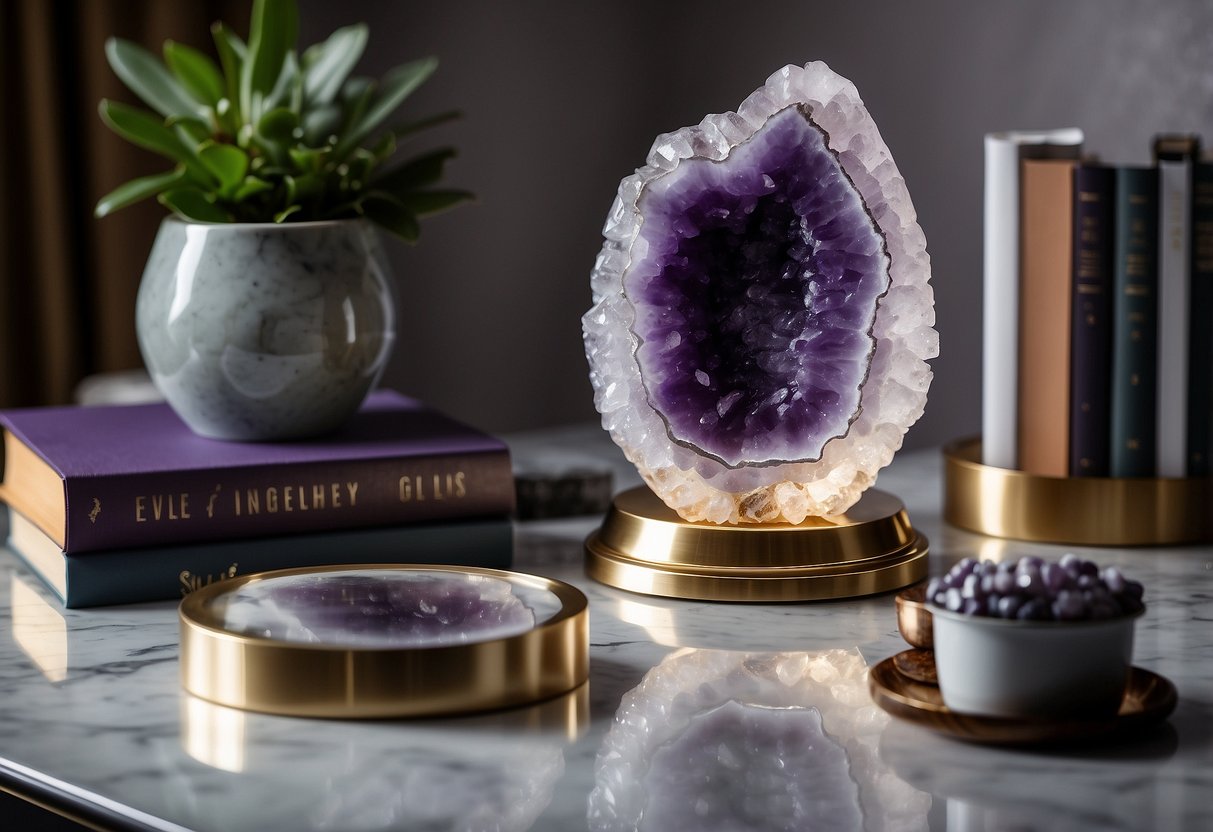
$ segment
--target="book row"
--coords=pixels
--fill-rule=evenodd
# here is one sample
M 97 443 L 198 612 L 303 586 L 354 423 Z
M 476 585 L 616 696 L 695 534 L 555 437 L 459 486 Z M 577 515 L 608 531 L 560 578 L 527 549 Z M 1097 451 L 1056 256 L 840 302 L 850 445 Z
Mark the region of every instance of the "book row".
M 983 462 L 1053 477 L 1208 477 L 1213 426 L 1213 163 L 1200 161 L 1198 141 L 1187 137 L 1159 139 L 1153 165 L 1107 165 L 1081 160 L 1082 137 L 1078 130 L 1033 134 L 1003 134 L 987 137 L 983 418 Z

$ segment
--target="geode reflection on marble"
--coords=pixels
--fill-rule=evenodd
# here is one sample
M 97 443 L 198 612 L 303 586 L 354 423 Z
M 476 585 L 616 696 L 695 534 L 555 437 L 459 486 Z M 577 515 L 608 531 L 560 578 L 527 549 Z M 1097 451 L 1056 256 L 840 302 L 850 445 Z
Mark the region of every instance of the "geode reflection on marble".
M 395 648 L 442 646 L 502 638 L 525 632 L 550 615 L 556 600 L 523 598 L 509 582 L 486 576 L 429 570 L 384 570 L 339 571 L 269 578 L 243 586 L 227 598 L 223 616 L 224 625 L 233 631 L 277 640 L 354 647 Z
M 777 709 L 744 705 L 731 700 L 691 719 L 684 733 L 656 750 L 642 786 L 648 795 L 641 829 L 659 830 L 693 827 L 701 831 L 761 828 L 774 812 L 778 818 L 773 828 L 862 829 L 857 785 L 850 775 L 846 750 L 823 730 L 821 713 L 815 708 Z
M 854 503 L 900 446 L 903 433 L 921 415 L 931 374 L 924 360 L 937 354 L 928 255 L 907 190 L 855 88 L 819 62 L 778 71 L 735 112 L 709 116 L 699 125 L 658 137 L 644 167 L 623 180 L 604 230 L 606 239 L 592 275 L 594 306 L 582 318 L 595 398 L 604 425 L 657 494 L 686 519 L 716 522 L 801 522 L 806 516 L 840 514 Z
M 880 735 L 889 718 L 872 703 L 866 687 L 866 664 L 857 651 L 836 649 L 812 653 L 751 654 L 709 650 L 681 650 L 669 656 L 624 697 L 595 762 L 595 785 L 588 802 L 589 828 L 595 832 L 631 830 L 803 829 L 807 828 L 880 830 L 925 828 L 931 798 L 902 782 L 880 761 L 877 749 Z

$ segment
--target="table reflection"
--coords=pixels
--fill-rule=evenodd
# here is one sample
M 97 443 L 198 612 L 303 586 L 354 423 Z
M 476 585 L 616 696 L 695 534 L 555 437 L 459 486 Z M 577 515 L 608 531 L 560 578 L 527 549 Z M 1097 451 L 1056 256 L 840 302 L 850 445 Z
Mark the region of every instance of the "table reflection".
M 69 659 L 69 643 L 66 623 L 62 614 L 36 591 L 31 584 L 14 572 L 10 578 L 12 636 L 18 647 L 38 668 L 46 679 L 54 684 L 68 679 Z
M 192 760 L 257 786 L 240 792 L 251 798 L 217 807 L 201 804 L 182 807 L 189 812 L 207 811 L 213 825 L 216 811 L 246 820 L 263 812 L 269 820 L 274 814 L 265 795 L 279 791 L 293 795 L 292 815 L 308 819 L 300 828 L 311 830 L 497 830 L 519 832 L 530 829 L 549 803 L 565 769 L 564 748 L 584 732 L 588 724 L 588 685 L 535 706 L 464 718 L 413 722 L 305 720 L 250 713 L 218 705 L 181 693 L 181 747 Z M 192 781 L 190 767 L 178 764 L 176 774 L 182 784 Z M 188 787 L 178 790 L 191 802 L 201 797 Z
M 887 631 L 888 611 L 882 606 L 872 604 L 859 608 L 845 623 L 832 616 L 829 605 L 726 605 L 638 595 L 603 586 L 597 587 L 596 608 L 627 624 L 640 629 L 647 640 L 670 647 L 763 652 L 822 650 L 840 644 L 866 644 L 879 640 Z M 789 626 L 789 619 L 794 619 L 799 626 Z
M 925 828 L 932 798 L 901 781 L 880 759 L 876 747 L 889 717 L 873 705 L 866 688 L 867 666 L 857 649 L 836 649 L 813 652 L 755 653 L 686 649 L 673 653 L 647 673 L 640 685 L 625 695 L 596 759 L 594 788 L 588 800 L 589 828 L 595 832 L 615 830 L 796 830 L 808 828 L 877 830 Z
M 1175 791 L 1176 805 L 1159 805 L 1157 794 L 1168 789 L 1160 784 L 1170 776 L 1163 763 L 1172 758 L 1179 748 L 1179 734 L 1169 722 L 1137 732 L 1070 744 L 1004 748 L 937 737 L 920 728 L 894 720 L 882 731 L 879 754 L 899 778 L 936 795 L 947 832 L 997 832 L 1001 830 L 1094 828 L 1109 830 L 1189 828 L 1177 822 L 1176 814 L 1184 812 L 1182 790 Z M 1146 775 L 1138 765 L 1146 763 Z M 1001 776 L 990 776 L 993 769 Z

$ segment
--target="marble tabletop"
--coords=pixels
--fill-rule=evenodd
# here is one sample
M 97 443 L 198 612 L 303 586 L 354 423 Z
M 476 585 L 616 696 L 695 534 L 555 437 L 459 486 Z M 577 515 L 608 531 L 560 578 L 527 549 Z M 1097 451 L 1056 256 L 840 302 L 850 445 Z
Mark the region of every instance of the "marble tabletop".
M 586 592 L 591 612 L 591 675 L 587 688 L 535 707 L 459 719 L 353 722 L 298 719 L 241 713 L 187 697 L 178 685 L 178 627 L 173 603 L 66 612 L 10 552 L 0 549 L 0 785 L 70 809 L 106 827 L 144 830 L 507 830 L 726 829 L 1155 830 L 1213 830 L 1213 548 L 1093 549 L 1085 554 L 1145 582 L 1149 607 L 1136 633 L 1135 664 L 1172 679 L 1181 699 L 1170 720 L 1133 739 L 1070 747 L 1017 750 L 966 744 L 890 718 L 870 704 L 863 669 L 902 649 L 890 596 L 789 606 L 684 602 L 627 594 L 585 578 L 581 545 L 596 521 L 586 518 L 518 524 L 515 568 L 566 580 Z M 930 538 L 932 574 L 965 555 L 999 558 L 1010 552 L 1059 555 L 1065 548 L 1003 542 L 955 530 L 940 521 L 941 460 L 937 450 L 901 454 L 877 485 L 903 498 L 914 524 Z M 636 475 L 594 432 L 576 428 L 517 438 L 515 455 L 606 461 L 615 467 L 618 487 L 632 484 Z

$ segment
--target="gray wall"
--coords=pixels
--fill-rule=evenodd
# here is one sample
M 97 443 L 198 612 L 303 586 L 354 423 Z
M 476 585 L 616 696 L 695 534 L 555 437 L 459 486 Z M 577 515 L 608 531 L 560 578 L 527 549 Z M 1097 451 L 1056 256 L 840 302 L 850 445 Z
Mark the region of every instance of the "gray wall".
M 408 105 L 413 116 L 459 106 L 467 116 L 418 144 L 454 143 L 461 149 L 448 181 L 478 192 L 480 203 L 428 221 L 418 248 L 391 244 L 403 305 L 400 345 L 385 380 L 492 431 L 509 431 L 594 418 L 578 319 L 589 303 L 588 275 L 601 241 L 600 229 L 620 178 L 642 163 L 654 135 L 734 107 L 781 65 L 819 59 L 856 83 L 909 184 L 931 252 L 941 349 L 926 415 L 907 437 L 908 447 L 932 444 L 980 429 L 980 363 L 982 134 L 990 130 L 1075 125 L 1087 130 L 1088 148 L 1113 161 L 1145 161 L 1155 131 L 1208 131 L 1213 118 L 1213 7 L 1205 2 L 1107 0 L 1007 2 L 736 2 L 493 2 L 403 3 L 301 0 L 305 39 L 316 40 L 338 25 L 366 19 L 373 31 L 363 70 L 378 73 L 408 58 L 435 53 L 442 61 L 438 75 Z

